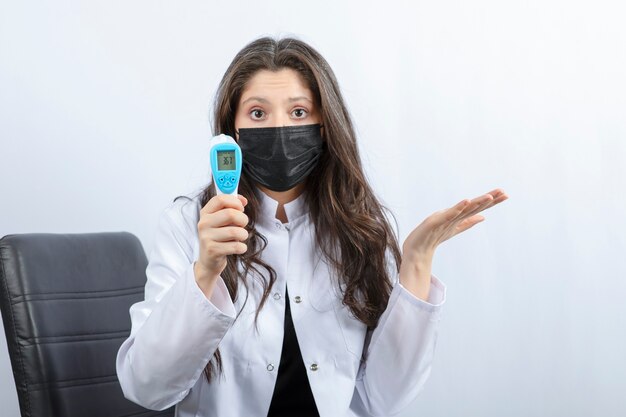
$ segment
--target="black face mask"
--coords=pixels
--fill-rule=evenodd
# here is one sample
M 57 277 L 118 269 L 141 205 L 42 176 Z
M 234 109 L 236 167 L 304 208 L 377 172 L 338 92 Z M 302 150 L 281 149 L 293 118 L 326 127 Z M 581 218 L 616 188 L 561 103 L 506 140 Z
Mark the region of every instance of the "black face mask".
M 241 148 L 243 159 L 243 171 L 252 179 L 271 190 L 279 192 L 289 190 L 304 180 L 316 166 L 322 153 L 324 143 L 321 136 L 321 124 L 316 124 L 278 127 L 254 128 L 242 128 L 238 130 L 239 137 L 238 144 Z

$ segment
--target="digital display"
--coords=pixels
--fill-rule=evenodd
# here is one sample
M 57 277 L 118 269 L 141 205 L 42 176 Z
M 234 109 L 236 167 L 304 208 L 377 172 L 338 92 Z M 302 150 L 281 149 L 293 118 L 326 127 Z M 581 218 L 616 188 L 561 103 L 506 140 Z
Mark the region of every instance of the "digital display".
M 226 171 L 235 170 L 235 151 L 217 151 L 217 165 L 219 171 Z

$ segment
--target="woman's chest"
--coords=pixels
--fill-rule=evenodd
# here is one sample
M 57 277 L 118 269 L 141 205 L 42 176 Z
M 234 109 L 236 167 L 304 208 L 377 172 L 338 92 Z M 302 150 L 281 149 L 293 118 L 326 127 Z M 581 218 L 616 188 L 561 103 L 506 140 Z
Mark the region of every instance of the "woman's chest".
M 306 223 L 293 227 L 277 224 L 276 226 L 260 227 L 259 231 L 267 238 L 267 245 L 261 253 L 261 259 L 274 269 L 276 278 L 261 308 L 261 300 L 264 290 L 263 282 L 269 283 L 269 271 L 259 268 L 260 274 L 250 273 L 246 275 L 247 286 L 240 282 L 235 307 L 239 315 L 220 345 L 220 351 L 234 359 L 244 370 L 263 369 L 270 372 L 278 368 L 282 351 L 285 323 L 285 309 L 289 302 L 291 317 L 304 363 L 310 369 L 319 370 L 321 366 L 331 366 L 338 361 L 350 364 L 356 374 L 365 338 L 366 326 L 351 316 L 349 309 L 342 305 L 339 287 L 332 268 L 324 260 L 316 246 L 314 235 Z

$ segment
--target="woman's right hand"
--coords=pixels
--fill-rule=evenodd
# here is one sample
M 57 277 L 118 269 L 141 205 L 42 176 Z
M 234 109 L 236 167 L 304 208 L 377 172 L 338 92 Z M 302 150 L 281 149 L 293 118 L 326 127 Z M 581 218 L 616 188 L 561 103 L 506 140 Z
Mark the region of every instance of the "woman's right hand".
M 243 211 L 248 202 L 246 198 L 240 195 L 216 195 L 208 201 L 206 205 L 201 209 L 198 224 L 199 250 L 199 256 L 194 265 L 194 270 L 196 281 L 205 294 L 209 297 L 215 282 L 227 265 L 227 255 L 246 253 L 247 246 L 244 242 L 249 237 L 245 227 L 248 223 L 248 217 Z

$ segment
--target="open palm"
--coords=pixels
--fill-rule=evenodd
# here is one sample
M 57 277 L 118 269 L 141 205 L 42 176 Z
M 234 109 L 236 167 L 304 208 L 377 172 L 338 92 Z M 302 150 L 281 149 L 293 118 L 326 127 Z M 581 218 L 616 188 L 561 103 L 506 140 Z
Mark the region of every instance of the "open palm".
M 504 191 L 499 188 L 472 199 L 465 199 L 450 208 L 438 211 L 429 216 L 412 231 L 406 239 L 403 245 L 403 260 L 406 256 L 410 257 L 431 258 L 438 245 L 452 237 L 472 227 L 485 219 L 479 213 L 509 198 Z

